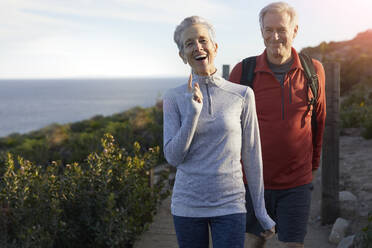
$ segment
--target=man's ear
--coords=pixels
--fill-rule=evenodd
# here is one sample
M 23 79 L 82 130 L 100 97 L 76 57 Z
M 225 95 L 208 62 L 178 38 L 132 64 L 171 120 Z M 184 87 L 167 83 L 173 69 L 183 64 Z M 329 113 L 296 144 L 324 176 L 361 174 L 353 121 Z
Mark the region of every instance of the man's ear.
M 297 24 L 294 28 L 293 40 L 297 35 L 298 31 L 298 26 Z
M 215 44 L 215 53 L 217 53 L 218 48 L 218 44 L 216 42 Z
M 183 60 L 184 64 L 187 64 L 187 58 L 185 57 L 184 56 L 182 52 L 180 50 L 179 55 L 182 60 Z

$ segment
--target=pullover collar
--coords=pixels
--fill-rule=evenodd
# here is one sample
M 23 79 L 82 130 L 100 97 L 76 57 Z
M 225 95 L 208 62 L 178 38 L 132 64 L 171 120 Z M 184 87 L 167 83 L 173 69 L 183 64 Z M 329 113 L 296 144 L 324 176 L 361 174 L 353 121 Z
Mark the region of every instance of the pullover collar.
M 200 84 L 205 84 L 210 85 L 221 86 L 222 80 L 222 78 L 217 70 L 216 71 L 216 72 L 211 75 L 207 76 L 205 76 L 197 75 L 193 70 L 192 73 L 193 82 L 197 82 Z
M 271 73 L 271 70 L 268 65 L 267 55 L 267 51 L 266 48 L 262 54 L 258 56 L 257 60 L 257 64 L 255 69 L 255 73 L 260 72 L 266 72 Z M 293 47 L 291 48 L 293 63 L 290 69 L 290 70 L 299 69 L 303 70 L 303 68 L 301 64 L 299 56 L 296 50 Z

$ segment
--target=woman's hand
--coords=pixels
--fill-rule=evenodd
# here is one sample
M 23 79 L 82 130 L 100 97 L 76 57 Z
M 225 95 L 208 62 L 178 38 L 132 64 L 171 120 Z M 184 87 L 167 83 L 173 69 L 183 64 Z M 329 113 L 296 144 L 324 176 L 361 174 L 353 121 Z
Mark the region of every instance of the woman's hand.
M 265 239 L 266 240 L 267 240 L 273 237 L 275 233 L 275 227 L 274 225 L 271 229 L 267 230 L 266 230 L 263 232 L 261 232 L 261 237 Z
M 192 74 L 191 72 L 188 82 L 188 90 L 193 96 L 193 100 L 194 100 L 199 103 L 202 103 L 203 97 L 203 96 L 198 83 L 195 83 L 195 85 L 193 88 L 192 83 Z

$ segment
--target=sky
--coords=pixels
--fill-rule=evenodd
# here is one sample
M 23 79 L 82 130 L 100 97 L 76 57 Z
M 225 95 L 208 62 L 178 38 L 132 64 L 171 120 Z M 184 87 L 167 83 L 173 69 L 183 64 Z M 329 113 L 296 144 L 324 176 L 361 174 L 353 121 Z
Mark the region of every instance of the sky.
M 215 26 L 216 38 L 219 48 L 215 64 L 218 69 L 224 64 L 234 65 L 245 57 L 260 54 L 264 49 L 263 41 L 260 33 L 258 17 L 259 10 L 272 1 L 261 0 L 88 0 L 0 0 L 0 79 L 63 78 L 101 78 L 130 77 L 170 77 L 187 76 L 190 70 L 179 57 L 177 47 L 173 40 L 174 29 L 185 17 L 199 14 Z M 293 46 L 298 50 L 308 46 L 316 46 L 323 41 L 327 42 L 348 40 L 354 38 L 356 34 L 372 28 L 372 0 L 288 0 L 287 2 L 297 10 L 299 18 L 299 32 L 294 42 Z

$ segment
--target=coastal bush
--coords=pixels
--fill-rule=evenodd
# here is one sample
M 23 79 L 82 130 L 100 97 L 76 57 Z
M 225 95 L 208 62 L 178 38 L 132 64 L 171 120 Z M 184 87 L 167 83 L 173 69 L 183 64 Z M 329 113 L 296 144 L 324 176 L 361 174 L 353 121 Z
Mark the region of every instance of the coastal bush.
M 131 247 L 138 236 L 152 220 L 157 204 L 168 192 L 161 191 L 164 185 L 163 179 L 153 186 L 149 185 L 149 172 L 158 162 L 159 147 L 152 148 L 143 153 L 138 141 L 132 145 L 132 155 L 118 146 L 111 134 L 105 134 L 101 141 L 102 150 L 98 152 L 92 152 L 86 159 L 86 163 L 72 163 L 64 165 L 60 162 L 53 162 L 48 166 L 41 166 L 18 157 L 8 154 L 0 183 L 0 243 L 0 247 L 125 247 Z
M 340 113 L 341 125 L 343 128 L 347 128 L 354 127 L 363 129 L 362 133 L 363 137 L 368 138 L 368 139 L 372 138 L 372 80 L 370 81 L 365 81 L 356 85 L 348 96 L 342 101 Z
M 362 136 L 367 139 L 372 139 L 372 105 L 369 109 L 368 113 L 363 125 L 364 128 L 362 132 Z

